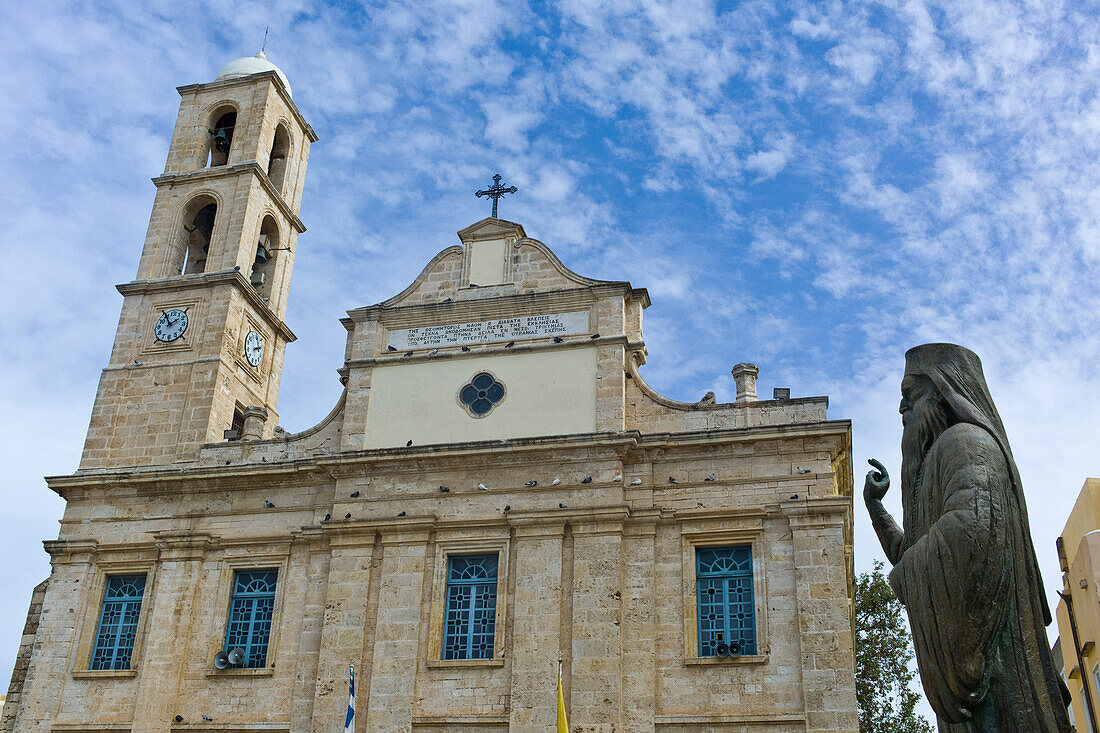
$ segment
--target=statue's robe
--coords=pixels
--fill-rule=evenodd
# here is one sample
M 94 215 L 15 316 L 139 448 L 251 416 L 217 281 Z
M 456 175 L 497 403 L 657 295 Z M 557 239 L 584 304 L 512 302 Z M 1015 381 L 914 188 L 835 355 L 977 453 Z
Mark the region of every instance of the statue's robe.
M 1044 629 L 1050 622 L 1049 609 L 1043 595 L 1017 472 L 1011 458 L 986 428 L 964 421 L 944 430 L 927 453 L 911 491 L 903 492 L 904 534 L 888 516 L 875 521 L 888 556 L 896 563 L 890 574 L 890 584 L 907 609 L 921 678 L 929 701 L 937 715 L 940 733 L 1064 733 L 1071 731 Z

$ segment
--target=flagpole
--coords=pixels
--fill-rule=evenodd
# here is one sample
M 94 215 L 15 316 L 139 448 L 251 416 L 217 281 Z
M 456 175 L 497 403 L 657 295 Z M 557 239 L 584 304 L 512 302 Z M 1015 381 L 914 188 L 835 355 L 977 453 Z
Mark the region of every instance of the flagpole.
M 565 705 L 562 676 L 562 653 L 559 649 L 558 666 L 558 681 L 557 690 L 558 694 L 557 719 L 557 733 L 569 733 L 569 729 L 568 724 Z
M 355 699 L 354 676 L 354 665 L 349 662 L 349 701 L 344 728 L 344 733 L 354 733 L 355 725 Z

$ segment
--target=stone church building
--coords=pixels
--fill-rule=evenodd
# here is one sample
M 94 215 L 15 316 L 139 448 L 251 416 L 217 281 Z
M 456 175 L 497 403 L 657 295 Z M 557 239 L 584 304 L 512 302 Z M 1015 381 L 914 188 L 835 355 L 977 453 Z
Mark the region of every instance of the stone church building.
M 493 217 L 466 226 L 405 290 L 386 301 L 349 310 L 340 400 L 315 427 L 291 435 L 278 426 L 276 407 L 284 353 L 296 336 L 284 319 L 302 223 L 299 214 L 309 149 L 317 137 L 293 101 L 287 78 L 261 55 L 232 61 L 212 82 L 179 87 L 182 102 L 134 281 L 117 286 L 123 303 L 113 350 L 101 377 L 79 470 L 47 482 L 67 502 L 58 539 L 45 542 L 53 571 L 34 594 L 0 730 L 33 733 L 219 731 L 268 733 L 343 730 L 351 665 L 356 682 L 356 732 L 550 731 L 556 720 L 558 659 L 573 733 L 857 731 L 853 644 L 852 472 L 850 423 L 826 418 L 826 397 L 757 399 L 755 365 L 736 365 L 737 402 L 677 402 L 646 385 L 642 313 L 650 303 L 646 289 L 577 275 L 519 224 Z

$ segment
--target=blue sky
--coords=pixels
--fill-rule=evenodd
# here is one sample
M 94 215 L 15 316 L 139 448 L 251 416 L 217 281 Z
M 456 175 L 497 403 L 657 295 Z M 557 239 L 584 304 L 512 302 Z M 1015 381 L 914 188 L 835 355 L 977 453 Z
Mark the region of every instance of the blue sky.
M 6 472 L 0 581 L 0 682 L 10 671 L 30 591 L 49 571 L 40 540 L 55 537 L 62 506 L 40 477 L 75 470 L 98 378 L 109 352 L 122 299 L 112 287 L 133 277 L 178 103 L 174 86 L 212 80 L 224 62 L 255 53 L 269 24 L 268 58 L 286 71 L 301 109 L 321 138 L 311 151 L 288 321 L 301 338 L 288 349 L 279 406 L 284 427 L 298 431 L 320 420 L 337 400 L 345 334 L 337 319 L 349 308 L 380 301 L 402 290 L 436 252 L 457 241 L 454 232 L 490 213 L 472 194 L 498 172 L 521 189 L 499 211 L 555 250 L 569 267 L 589 277 L 629 280 L 653 295 L 646 319 L 647 380 L 672 398 L 693 401 L 709 390 L 732 400 L 731 366 L 744 360 L 759 363 L 761 394 L 788 385 L 795 396 L 829 394 L 831 417 L 853 419 L 858 487 L 865 457 L 876 456 L 897 472 L 900 424 L 895 408 L 905 349 L 920 342 L 948 339 L 979 352 L 1021 468 L 1046 585 L 1059 585 L 1053 542 L 1086 475 L 1100 475 L 1100 352 L 1100 6 L 1094 1 L 709 2 L 686 0 L 568 0 L 554 4 L 480 0 L 324 6 L 306 2 L 66 3 L 12 4 L 0 29 L 0 152 L 3 267 L 0 271 L 0 447 Z M 865 570 L 881 553 L 857 501 L 857 565 Z

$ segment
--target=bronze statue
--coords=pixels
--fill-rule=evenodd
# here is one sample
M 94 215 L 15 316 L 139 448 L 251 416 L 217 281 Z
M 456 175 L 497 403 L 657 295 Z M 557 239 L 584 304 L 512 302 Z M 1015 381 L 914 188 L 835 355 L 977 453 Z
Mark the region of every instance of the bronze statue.
M 1067 694 L 1054 668 L 1044 628 L 1052 622 L 1033 547 L 1020 477 L 1000 418 L 987 387 L 978 356 L 969 350 L 953 344 L 926 344 L 908 350 L 901 390 L 903 531 L 881 504 L 891 482 L 883 465 L 871 458 L 863 496 L 882 546 L 893 567 L 888 578 L 909 616 L 920 675 L 941 733 L 1067 733 L 1071 730 L 1066 710 Z

